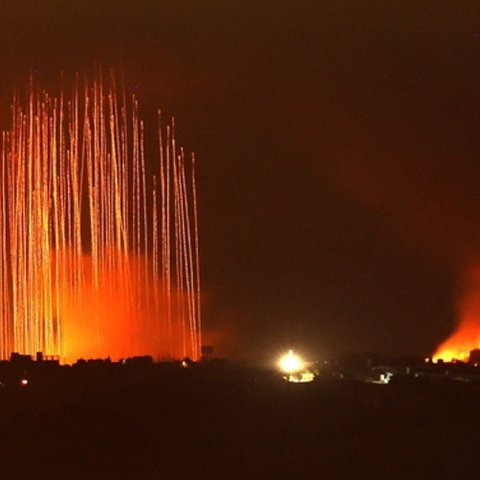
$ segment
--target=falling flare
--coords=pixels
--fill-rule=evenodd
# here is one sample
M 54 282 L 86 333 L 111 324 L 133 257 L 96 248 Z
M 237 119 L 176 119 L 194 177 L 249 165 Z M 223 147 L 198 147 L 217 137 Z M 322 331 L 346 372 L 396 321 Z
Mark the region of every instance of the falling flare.
M 115 77 L 111 72 L 106 79 L 100 70 L 93 82 L 75 77 L 70 94 L 64 88 L 57 97 L 39 89 L 32 77 L 25 101 L 14 95 L 11 106 L 11 125 L 1 136 L 0 175 L 0 358 L 7 359 L 13 351 L 33 355 L 38 351 L 70 362 L 81 356 L 106 356 L 117 357 L 148 353 L 156 357 L 182 357 L 199 358 L 201 341 L 200 282 L 197 200 L 194 156 L 188 161 L 183 149 L 177 149 L 173 122 L 164 129 L 159 112 L 158 136 L 159 156 L 155 174 L 148 176 L 145 155 L 145 126 L 139 115 L 138 101 L 133 95 L 128 102 L 124 90 L 118 96 Z

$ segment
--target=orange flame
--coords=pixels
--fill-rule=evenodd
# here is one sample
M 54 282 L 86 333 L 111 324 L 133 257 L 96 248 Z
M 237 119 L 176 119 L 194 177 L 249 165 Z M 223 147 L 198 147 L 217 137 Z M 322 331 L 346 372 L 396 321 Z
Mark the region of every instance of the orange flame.
M 467 280 L 467 285 L 459 303 L 459 308 L 460 322 L 455 332 L 444 342 L 438 347 L 433 356 L 434 361 L 442 360 L 449 362 L 456 360 L 461 361 L 468 361 L 470 352 L 480 347 L 480 269 L 479 267 L 470 270 Z
M 84 279 L 82 289 L 61 291 L 58 296 L 60 304 L 58 310 L 62 327 L 63 360 L 70 364 L 80 358 L 102 358 L 108 355 L 112 360 L 141 355 L 150 355 L 155 359 L 178 358 L 185 355 L 182 349 L 182 331 L 179 319 L 180 312 L 172 311 L 172 325 L 168 329 L 164 317 L 166 306 L 163 297 L 157 293 L 163 288 L 160 280 L 146 279 L 144 258 L 131 255 L 127 258 L 128 272 L 119 272 L 118 268 L 102 273 L 94 285 L 92 273 L 92 260 L 90 255 L 84 255 L 81 262 Z

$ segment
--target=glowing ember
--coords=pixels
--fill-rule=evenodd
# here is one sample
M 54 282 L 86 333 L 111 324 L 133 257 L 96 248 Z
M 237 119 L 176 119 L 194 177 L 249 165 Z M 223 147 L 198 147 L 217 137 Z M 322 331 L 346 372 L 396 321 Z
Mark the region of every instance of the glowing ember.
M 115 357 L 148 354 L 158 357 L 181 357 L 200 358 L 200 284 L 197 210 L 194 157 L 187 161 L 183 149 L 177 149 L 173 122 L 163 130 L 159 116 L 159 154 L 155 175 L 146 174 L 144 125 L 138 114 L 138 103 L 134 96 L 127 102 L 125 94 L 117 95 L 114 76 L 105 80 L 100 72 L 97 79 L 80 86 L 78 77 L 69 95 L 63 89 L 57 98 L 39 90 L 31 80 L 26 102 L 15 96 L 11 109 L 11 127 L 2 133 L 0 159 L 0 356 L 7 359 L 12 351 L 33 355 L 40 351 L 70 361 L 80 357 Z
M 468 361 L 470 352 L 480 347 L 480 269 L 477 268 L 470 271 L 466 288 L 459 305 L 460 322 L 456 331 L 442 344 L 438 348 L 432 357 L 435 362 L 441 359 L 448 362 L 455 360 L 464 361 Z

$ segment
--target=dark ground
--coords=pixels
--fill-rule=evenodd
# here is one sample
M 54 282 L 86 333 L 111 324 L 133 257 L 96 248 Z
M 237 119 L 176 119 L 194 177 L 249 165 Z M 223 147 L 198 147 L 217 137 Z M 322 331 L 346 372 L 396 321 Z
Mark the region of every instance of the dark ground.
M 51 377 L 32 379 L 27 387 L 4 388 L 0 393 L 0 478 L 5 479 L 239 479 L 325 479 L 456 478 L 466 475 L 475 479 L 478 442 L 480 387 L 475 384 L 441 381 L 413 380 L 381 385 L 322 379 L 310 384 L 287 384 L 269 372 L 226 366 L 182 369 L 177 366 L 121 369 L 113 367 L 96 371 L 61 369 Z

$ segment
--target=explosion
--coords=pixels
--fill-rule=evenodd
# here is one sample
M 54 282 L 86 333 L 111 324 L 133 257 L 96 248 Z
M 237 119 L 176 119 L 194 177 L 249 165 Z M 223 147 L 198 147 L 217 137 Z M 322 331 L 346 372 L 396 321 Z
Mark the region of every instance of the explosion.
M 76 77 L 70 91 L 63 88 L 56 97 L 40 89 L 32 79 L 25 100 L 15 95 L 11 105 L 10 127 L 2 133 L 0 150 L 0 358 L 8 358 L 12 351 L 33 355 L 37 352 L 58 356 L 65 362 L 81 357 L 120 357 L 149 354 L 155 357 L 199 357 L 201 332 L 198 227 L 194 155 L 187 159 L 183 150 L 176 145 L 174 122 L 164 128 L 159 114 L 158 137 L 158 158 L 153 175 L 146 173 L 153 162 L 145 159 L 144 122 L 140 119 L 138 102 L 134 95 L 128 101 L 123 87 L 119 96 L 113 72 L 106 79 L 100 71 L 93 82 Z
M 443 343 L 439 346 L 433 356 L 434 361 L 441 359 L 448 362 L 456 360 L 461 361 L 468 361 L 470 352 L 480 347 L 480 268 L 477 267 L 469 271 L 465 290 L 459 302 L 459 311 L 460 319 L 459 324 L 455 332 Z
M 293 350 L 289 350 L 286 354 L 281 357 L 279 361 L 279 366 L 282 371 L 288 374 L 296 373 L 304 368 L 304 363 L 300 356 L 296 354 Z

